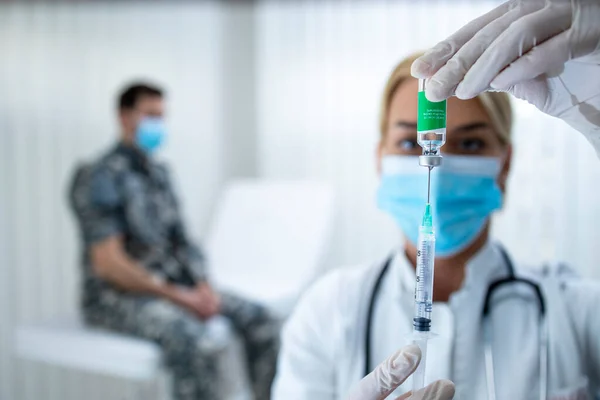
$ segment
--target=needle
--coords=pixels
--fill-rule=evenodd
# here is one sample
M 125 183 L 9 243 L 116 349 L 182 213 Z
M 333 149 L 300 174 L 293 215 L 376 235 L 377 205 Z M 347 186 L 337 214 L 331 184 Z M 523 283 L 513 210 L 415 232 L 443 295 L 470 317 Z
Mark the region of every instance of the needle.
M 431 203 L 430 202 L 430 187 L 431 171 L 433 167 L 429 166 L 431 167 L 428 167 L 428 181 L 427 198 L 427 204 Z

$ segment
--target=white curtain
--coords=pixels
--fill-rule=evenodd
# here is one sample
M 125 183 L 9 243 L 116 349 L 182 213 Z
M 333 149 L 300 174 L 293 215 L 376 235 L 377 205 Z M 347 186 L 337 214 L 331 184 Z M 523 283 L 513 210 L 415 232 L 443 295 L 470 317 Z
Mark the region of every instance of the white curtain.
M 118 132 L 116 117 L 116 95 L 131 80 L 148 79 L 167 89 L 169 140 L 165 155 L 175 173 L 190 231 L 194 237 L 201 237 L 208 222 L 213 204 L 226 174 L 227 136 L 223 131 L 223 44 L 227 19 L 222 6 L 212 1 L 198 4 L 142 3 L 71 2 L 51 4 L 0 4 L 0 160 L 3 248 L 0 275 L 0 399 L 31 400 L 36 399 L 123 398 L 122 387 L 114 383 L 106 384 L 94 377 L 72 375 L 58 369 L 18 363 L 12 357 L 12 328 L 16 324 L 75 314 L 78 308 L 79 270 L 80 249 L 75 224 L 67 205 L 67 188 L 76 162 L 96 158 L 116 142 Z
M 349 264 L 381 258 L 398 243 L 397 230 L 390 218 L 378 211 L 375 204 L 375 192 L 378 184 L 374 161 L 375 148 L 378 138 L 378 111 L 380 98 L 387 76 L 398 61 L 413 52 L 428 48 L 472 19 L 496 6 L 498 1 L 405 1 L 371 2 L 308 1 L 289 3 L 265 1 L 257 9 L 258 130 L 260 147 L 259 172 L 266 177 L 310 177 L 330 182 L 336 186 L 338 195 L 338 215 L 331 259 L 334 265 Z M 517 261 L 532 264 L 560 260 L 566 261 L 584 275 L 600 277 L 600 256 L 595 248 L 593 228 L 600 220 L 599 207 L 600 193 L 593 187 L 600 173 L 600 164 L 588 143 L 576 132 L 560 121 L 543 115 L 524 102 L 515 101 L 514 162 L 505 207 L 495 220 L 494 234 L 507 248 Z

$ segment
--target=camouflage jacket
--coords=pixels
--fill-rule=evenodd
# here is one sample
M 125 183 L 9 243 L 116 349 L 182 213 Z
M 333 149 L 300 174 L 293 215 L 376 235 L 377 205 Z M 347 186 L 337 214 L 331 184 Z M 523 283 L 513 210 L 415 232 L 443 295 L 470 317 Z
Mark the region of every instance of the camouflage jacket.
M 90 260 L 90 246 L 112 236 L 120 236 L 123 240 L 125 251 L 158 278 L 182 285 L 191 286 L 205 277 L 204 258 L 199 248 L 189 241 L 182 222 L 177 200 L 169 176 L 167 168 L 133 148 L 119 144 L 93 164 L 80 167 L 73 178 L 70 193 L 71 205 L 77 218 L 83 243 L 83 297 L 84 305 L 102 300 L 106 293 L 118 290 L 94 275 Z

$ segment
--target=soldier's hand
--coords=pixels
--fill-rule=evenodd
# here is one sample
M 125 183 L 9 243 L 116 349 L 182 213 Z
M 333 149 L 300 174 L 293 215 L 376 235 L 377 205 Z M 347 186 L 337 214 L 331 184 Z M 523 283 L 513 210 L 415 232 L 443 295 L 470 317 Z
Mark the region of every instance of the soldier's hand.
M 205 320 L 213 315 L 211 306 L 204 302 L 203 296 L 200 295 L 196 289 L 192 289 L 181 287 L 175 287 L 170 293 L 168 297 L 172 302 L 188 311 L 200 319 Z
M 205 303 L 207 307 L 207 311 L 210 311 L 211 316 L 219 313 L 221 306 L 221 301 L 220 297 L 212 288 L 209 283 L 205 282 L 201 282 L 195 287 L 201 297 L 203 303 Z

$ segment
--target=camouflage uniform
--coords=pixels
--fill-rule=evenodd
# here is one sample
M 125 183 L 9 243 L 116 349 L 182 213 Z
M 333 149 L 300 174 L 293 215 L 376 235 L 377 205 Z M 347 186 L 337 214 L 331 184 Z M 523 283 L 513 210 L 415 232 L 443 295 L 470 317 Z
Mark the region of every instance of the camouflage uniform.
M 90 261 L 89 246 L 113 235 L 121 235 L 126 252 L 157 277 L 178 285 L 191 287 L 205 279 L 205 261 L 199 249 L 189 241 L 183 227 L 175 195 L 165 167 L 151 160 L 135 149 L 120 144 L 93 165 L 81 167 L 76 174 L 71 187 L 71 203 L 79 222 L 84 243 L 82 308 L 85 319 L 88 324 L 152 340 L 163 349 L 165 363 L 174 376 L 174 400 L 217 399 L 221 397 L 218 392 L 215 361 L 218 355 L 211 349 L 209 336 L 205 334 L 205 324 L 185 310 L 163 299 L 127 293 L 95 276 Z M 223 292 L 221 314 L 228 318 L 244 340 L 250 375 L 257 399 L 268 399 L 274 373 L 278 343 L 278 322 L 271 318 L 264 308 Z

